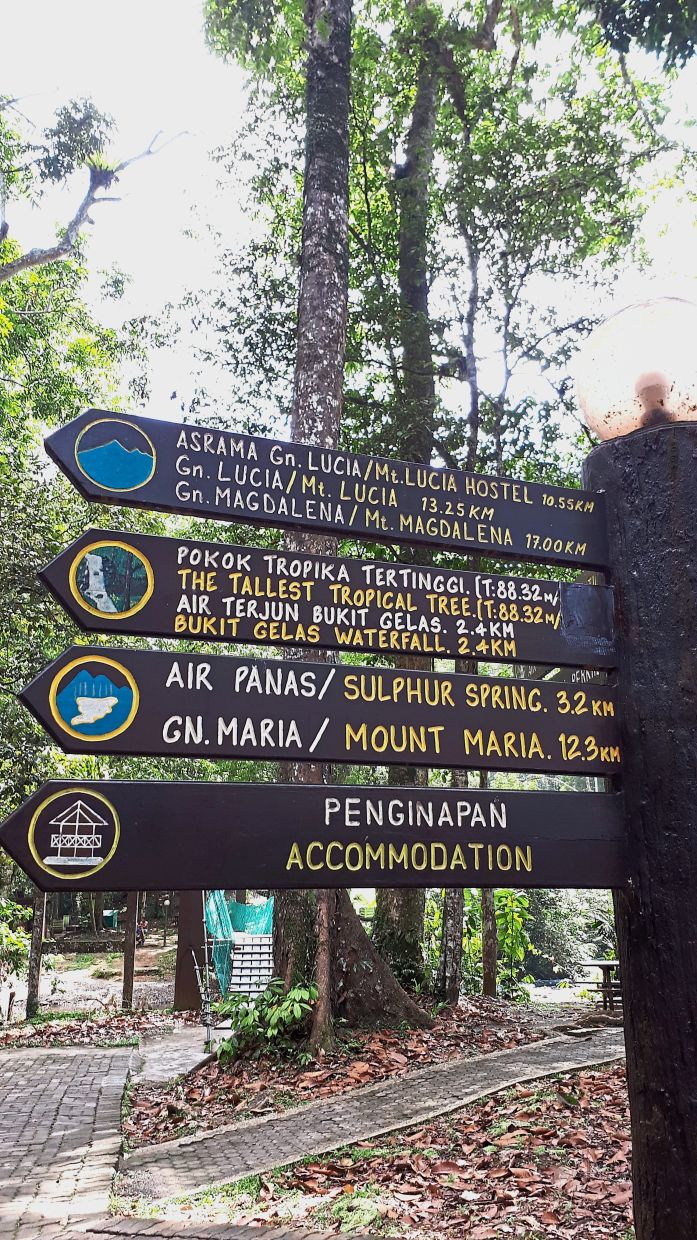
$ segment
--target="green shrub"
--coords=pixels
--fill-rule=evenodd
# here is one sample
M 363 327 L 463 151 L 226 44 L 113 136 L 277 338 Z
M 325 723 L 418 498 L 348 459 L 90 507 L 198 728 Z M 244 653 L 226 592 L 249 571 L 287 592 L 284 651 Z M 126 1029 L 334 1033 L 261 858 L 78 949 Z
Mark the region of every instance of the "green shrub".
M 514 889 L 497 889 L 494 896 L 499 956 L 498 960 L 497 991 L 500 996 L 518 1001 L 526 1001 L 529 996 L 524 984 L 532 982 L 533 978 L 526 972 L 525 961 L 532 948 L 528 932 L 528 924 L 531 920 L 528 897 L 524 892 Z
M 245 1054 L 252 1054 L 271 1049 L 281 1054 L 294 1053 L 307 1031 L 308 1018 L 318 994 L 315 985 L 295 986 L 286 993 L 282 979 L 273 979 L 263 993 L 255 997 L 232 995 L 214 1007 L 219 1017 L 230 1017 L 233 1026 L 231 1036 L 220 1043 L 217 1053 L 219 1062 L 226 1064 Z
M 31 916 L 31 910 L 4 898 L 0 898 L 0 982 L 14 974 L 20 977 L 27 967 L 31 937 L 26 928 L 26 922 Z

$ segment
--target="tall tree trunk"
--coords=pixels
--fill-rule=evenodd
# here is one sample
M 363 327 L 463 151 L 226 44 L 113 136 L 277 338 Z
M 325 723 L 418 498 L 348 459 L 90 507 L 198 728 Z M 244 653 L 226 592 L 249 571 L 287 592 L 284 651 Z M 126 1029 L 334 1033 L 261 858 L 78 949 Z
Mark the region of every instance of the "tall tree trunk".
M 400 341 L 402 353 L 403 378 L 398 427 L 398 454 L 404 459 L 428 463 L 432 457 L 436 400 L 428 301 L 429 276 L 428 251 L 429 191 L 433 167 L 435 126 L 439 89 L 438 47 L 430 32 L 427 10 L 419 4 L 427 29 L 421 45 L 416 94 L 406 143 L 405 160 L 397 175 L 399 206 L 399 245 L 398 272 L 400 295 Z M 372 939 L 401 982 L 411 986 L 423 980 L 423 928 L 426 893 L 421 889 L 378 889 Z M 427 771 L 397 765 L 389 767 L 388 778 L 391 786 L 413 787 L 427 781 Z M 394 660 L 397 667 L 407 670 L 430 668 L 430 660 L 410 655 Z M 421 548 L 409 551 L 404 558 L 417 563 L 428 563 L 428 552 Z
M 349 158 L 350 0 L 309 0 L 306 8 L 307 42 L 306 136 L 301 267 L 291 439 L 327 448 L 338 447 L 342 400 L 348 294 L 348 162 Z M 345 892 L 336 893 L 336 913 L 332 936 L 320 935 L 319 952 L 315 930 L 316 893 L 283 891 L 276 894 L 274 938 L 275 968 L 287 984 L 307 973 L 307 962 L 314 958 L 317 979 L 331 976 L 333 1008 L 347 1019 L 370 1025 L 408 1021 L 428 1024 L 428 1018 L 410 1000 L 374 950 Z M 316 534 L 288 534 L 284 544 L 288 550 L 329 553 L 337 544 Z M 314 1045 L 325 1045 L 330 1035 L 331 1008 L 324 1001 L 317 1006 L 311 1037 Z M 292 766 L 288 775 L 294 782 L 324 783 L 324 769 L 318 763 Z M 319 928 L 325 916 L 320 898 Z
M 133 997 L 136 942 L 136 931 L 138 916 L 138 892 L 129 892 L 127 898 L 126 917 L 124 935 L 123 984 L 122 993 L 122 1010 L 130 1010 L 133 1005 Z
M 421 46 L 415 100 L 407 136 L 404 162 L 398 170 L 396 185 L 399 203 L 398 273 L 400 296 L 400 340 L 402 352 L 403 381 L 399 431 L 400 450 L 408 460 L 428 462 L 432 455 L 436 403 L 429 310 L 429 257 L 428 252 L 430 185 L 433 170 L 435 129 L 440 83 L 437 43 L 427 28 Z M 426 6 L 420 5 L 425 23 L 431 24 Z
M 495 998 L 497 993 L 497 971 L 498 941 L 495 911 L 494 891 L 490 889 L 482 889 L 481 894 L 482 928 L 482 987 L 484 996 Z
M 348 199 L 351 0 L 308 0 L 305 11 L 307 56 L 306 73 L 306 127 L 301 263 L 291 440 L 330 449 L 338 446 L 341 416 L 348 299 Z M 316 953 L 315 918 L 316 898 L 311 891 L 283 891 L 276 892 L 274 928 L 275 970 L 288 986 L 309 976 Z M 313 533 L 288 533 L 283 542 L 287 550 L 331 553 L 337 542 Z M 286 777 L 300 783 L 323 783 L 323 768 L 319 762 L 286 766 Z M 312 1035 L 315 1045 L 324 1045 L 330 1036 L 330 1009 L 321 1001 L 317 1008 Z M 330 960 L 317 960 L 317 974 L 328 975 Z M 312 652 L 316 662 L 328 656 Z
M 306 125 L 302 246 L 291 438 L 327 448 L 337 447 L 341 416 L 348 298 L 348 214 L 349 104 L 351 32 L 351 0 L 308 0 L 306 11 L 307 34 Z
M 314 972 L 316 949 L 315 920 L 316 901 L 314 891 L 283 889 L 274 892 L 273 944 L 274 968 L 276 976 L 282 980 L 288 990 L 294 985 L 310 980 Z
M 353 907 L 348 892 L 341 890 L 336 893 L 336 905 L 333 935 L 332 972 L 334 1012 L 352 1027 L 377 1028 L 395 1028 L 404 1023 L 426 1028 L 431 1027 L 433 1023 L 429 1015 L 406 994 L 366 934 Z
M 42 953 L 45 924 L 46 906 L 46 894 L 37 890 L 34 895 L 33 908 L 33 917 L 28 968 L 26 1011 L 27 1018 L 35 1016 L 39 1008 L 39 999 Z
M 377 950 L 402 985 L 412 988 L 422 982 L 424 974 L 423 943 L 425 907 L 425 889 L 404 887 L 396 889 L 380 888 L 376 893 L 376 905 L 372 929 L 372 940 Z M 400 772 L 405 768 L 390 768 L 390 785 L 396 782 L 392 777 L 393 770 Z
M 104 892 L 90 893 L 89 900 L 89 913 L 91 930 L 96 937 L 103 932 Z
M 462 980 L 462 949 L 464 902 L 464 893 L 462 888 L 445 888 L 444 893 L 441 944 L 440 950 L 437 985 L 437 996 L 453 1007 L 459 1003 Z
M 323 889 L 316 892 L 316 929 L 317 943 L 316 966 L 316 980 L 318 991 L 318 998 L 315 1010 L 310 1041 L 310 1047 L 313 1052 L 330 1047 L 333 1039 L 332 998 L 332 935 L 336 902 L 335 891 L 327 889 Z
M 441 940 L 436 991 L 439 998 L 454 1007 L 459 1001 L 462 982 L 462 953 L 464 902 L 463 888 L 445 888 L 444 895 Z M 457 789 L 468 788 L 468 772 L 454 769 L 451 773 L 451 786 Z

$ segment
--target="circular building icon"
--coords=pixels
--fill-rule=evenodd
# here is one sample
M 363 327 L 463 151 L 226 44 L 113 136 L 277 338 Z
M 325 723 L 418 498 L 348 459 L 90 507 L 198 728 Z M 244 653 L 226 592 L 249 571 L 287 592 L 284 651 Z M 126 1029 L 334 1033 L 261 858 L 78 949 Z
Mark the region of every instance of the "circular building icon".
M 117 539 L 101 539 L 82 548 L 71 564 L 69 578 L 71 593 L 83 609 L 98 617 L 118 620 L 134 615 L 144 607 L 151 597 L 154 587 L 154 573 L 149 560 L 144 554 L 129 544 Z
M 79 434 L 75 443 L 75 460 L 80 471 L 93 483 L 106 490 L 118 492 L 132 491 L 140 488 L 152 478 L 156 464 L 156 450 L 149 436 L 142 430 L 128 421 L 115 417 L 104 417 L 89 423 Z
M 130 671 L 121 664 L 107 657 L 88 655 L 72 660 L 55 675 L 49 691 L 49 706 L 54 720 L 68 735 L 81 740 L 106 741 L 119 735 L 129 727 L 137 712 L 139 701 L 139 693 L 136 681 Z
M 103 794 L 78 786 L 54 793 L 44 799 L 33 814 L 28 831 L 28 847 L 39 868 L 54 877 L 71 881 L 87 878 L 101 870 L 113 857 L 119 841 L 120 825 L 116 809 Z

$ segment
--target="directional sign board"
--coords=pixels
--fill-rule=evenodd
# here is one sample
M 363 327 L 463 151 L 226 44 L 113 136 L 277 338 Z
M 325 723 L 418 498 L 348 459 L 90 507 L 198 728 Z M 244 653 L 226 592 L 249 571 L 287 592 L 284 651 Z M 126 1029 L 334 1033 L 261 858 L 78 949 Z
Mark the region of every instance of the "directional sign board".
M 0 842 L 41 890 L 165 890 L 180 889 L 374 886 L 583 887 L 623 887 L 627 872 L 618 795 L 386 788 L 339 788 L 226 783 L 88 782 L 51 781 L 37 792 L 0 827 Z
M 92 409 L 46 438 L 46 450 L 86 498 L 101 502 L 273 526 L 325 531 L 385 541 L 484 552 L 497 556 L 601 567 L 608 562 L 603 495 L 560 487 L 341 452 L 212 429 Z
M 549 659 L 558 663 L 614 665 L 612 590 L 606 588 L 400 564 L 271 551 L 222 544 L 90 529 L 42 571 L 40 576 L 83 629 L 209 641 L 244 642 L 471 658 L 510 662 Z
M 65 751 L 221 758 L 260 758 L 500 769 L 588 774 L 615 774 L 620 764 L 614 689 L 597 686 L 572 691 L 541 682 L 387 669 L 75 646 L 47 668 L 19 696 Z

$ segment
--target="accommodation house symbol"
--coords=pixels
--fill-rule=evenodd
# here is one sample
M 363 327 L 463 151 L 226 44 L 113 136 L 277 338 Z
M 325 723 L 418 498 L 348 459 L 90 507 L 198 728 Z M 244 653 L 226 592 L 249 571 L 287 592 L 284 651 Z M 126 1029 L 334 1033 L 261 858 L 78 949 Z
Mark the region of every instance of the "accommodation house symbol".
M 43 858 L 44 864 L 60 867 L 67 867 L 99 864 L 104 860 L 100 853 L 102 842 L 102 835 L 98 828 L 109 827 L 108 821 L 82 800 L 78 799 L 50 820 L 48 826 L 58 829 L 51 833 L 50 842 L 51 854 Z

